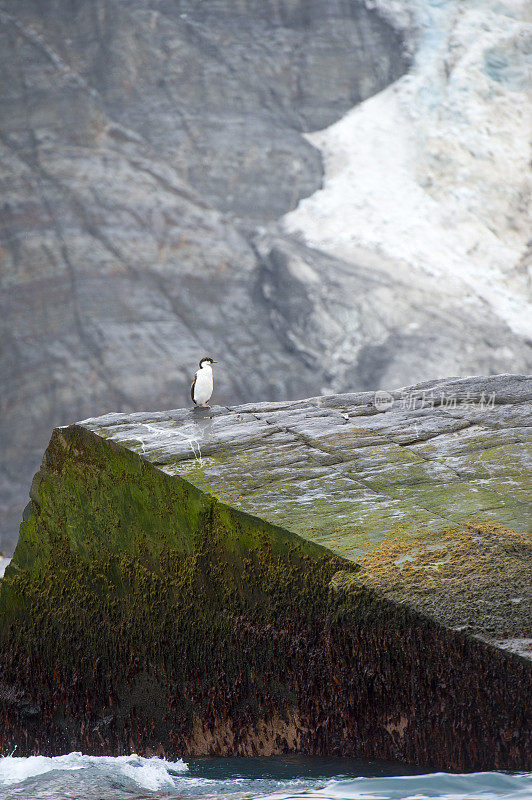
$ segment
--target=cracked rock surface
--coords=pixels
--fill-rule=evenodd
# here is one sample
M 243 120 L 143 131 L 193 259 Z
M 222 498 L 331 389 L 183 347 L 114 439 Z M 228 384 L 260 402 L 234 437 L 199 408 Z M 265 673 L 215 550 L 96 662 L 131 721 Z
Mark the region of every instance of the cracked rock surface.
M 300 401 L 136 414 L 111 414 L 77 424 L 134 451 L 169 475 L 180 476 L 227 504 L 295 533 L 363 566 L 356 576 L 339 574 L 338 583 L 360 581 L 452 627 L 464 630 L 529 655 L 532 546 L 529 533 L 532 514 L 530 495 L 532 380 L 526 376 L 500 375 L 487 377 L 455 378 L 423 383 L 394 392 L 365 392 L 312 398 Z

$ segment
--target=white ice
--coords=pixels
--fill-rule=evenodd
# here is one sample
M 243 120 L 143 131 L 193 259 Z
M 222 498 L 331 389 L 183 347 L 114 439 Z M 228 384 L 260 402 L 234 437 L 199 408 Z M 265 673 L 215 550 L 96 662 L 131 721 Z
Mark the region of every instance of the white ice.
M 378 0 L 372 4 L 410 38 L 415 57 L 410 73 L 350 111 L 337 123 L 306 138 L 322 151 L 325 171 L 323 187 L 283 218 L 287 230 L 302 233 L 308 244 L 353 263 L 360 261 L 361 250 L 371 251 L 392 260 L 414 282 L 426 272 L 441 279 L 444 290 L 488 306 L 518 334 L 532 336 L 531 279 L 525 257 L 527 241 L 532 238 L 529 202 L 531 185 L 530 146 L 532 127 L 532 5 L 524 0 Z

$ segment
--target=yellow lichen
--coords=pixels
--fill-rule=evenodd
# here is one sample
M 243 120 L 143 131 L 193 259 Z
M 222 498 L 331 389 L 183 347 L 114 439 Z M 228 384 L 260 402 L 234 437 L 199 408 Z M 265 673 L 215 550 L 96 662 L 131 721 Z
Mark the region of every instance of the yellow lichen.
M 494 634 L 496 617 L 505 616 L 502 635 L 528 636 L 526 587 L 532 582 L 532 536 L 527 533 L 512 531 L 493 521 L 483 520 L 471 522 L 459 527 L 446 529 L 437 535 L 416 537 L 390 536 L 359 560 L 363 571 L 359 578 L 365 585 L 404 601 L 416 595 L 416 605 L 427 611 L 435 604 L 440 606 L 440 619 L 457 624 L 471 625 L 471 616 L 475 616 L 479 633 Z M 445 601 L 452 598 L 455 608 L 449 610 Z M 467 601 L 471 606 L 467 613 L 463 606 Z M 445 616 L 451 612 L 452 619 Z

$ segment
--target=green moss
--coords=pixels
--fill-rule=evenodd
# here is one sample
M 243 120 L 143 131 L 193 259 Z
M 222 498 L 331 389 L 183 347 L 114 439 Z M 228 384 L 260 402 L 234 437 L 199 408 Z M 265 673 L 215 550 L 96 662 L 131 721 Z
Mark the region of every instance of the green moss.
M 170 478 L 127 450 L 105 444 L 94 435 L 71 428 L 54 434 L 44 468 L 34 486 L 33 511 L 22 524 L 18 547 L 3 582 L 0 600 L 2 641 L 18 665 L 31 664 L 31 674 L 52 675 L 60 689 L 62 713 L 72 715 L 82 696 L 91 694 L 91 719 L 106 710 L 140 674 L 163 668 L 172 677 L 173 692 L 182 699 L 179 705 L 181 742 L 190 734 L 194 711 L 201 712 L 207 688 L 195 685 L 199 673 L 208 681 L 222 669 L 226 681 L 237 680 L 243 668 L 232 644 L 235 635 L 234 620 L 248 614 L 259 629 L 297 615 L 303 620 L 327 597 L 330 578 L 340 562 L 320 547 L 251 516 L 225 506 L 182 479 Z M 283 661 L 269 663 L 267 654 L 256 655 L 264 660 L 262 668 L 280 672 Z M 48 709 L 58 701 L 56 688 L 40 699 Z M 95 692 L 95 663 L 98 667 L 100 690 Z M 122 697 L 121 726 L 127 724 Z
M 94 753 L 150 752 L 160 747 L 168 756 L 209 753 L 243 755 L 259 754 L 266 741 L 270 752 L 301 752 L 377 758 L 401 758 L 448 768 L 519 768 L 523 761 L 512 737 L 526 729 L 526 713 L 517 699 L 530 675 L 520 661 L 466 639 L 380 596 L 355 579 L 358 567 L 317 544 L 217 500 L 181 477 L 164 474 L 136 454 L 75 426 L 54 432 L 43 466 L 32 488 L 32 508 L 23 523 L 16 553 L 3 581 L 0 596 L 0 712 L 5 724 L 0 730 L 0 752 L 55 753 L 76 749 Z M 392 733 L 396 720 L 406 720 L 402 739 Z M 469 731 L 457 748 L 456 730 Z M 437 733 L 432 723 L 436 710 L 440 720 Z M 331 523 L 329 538 L 338 536 Z

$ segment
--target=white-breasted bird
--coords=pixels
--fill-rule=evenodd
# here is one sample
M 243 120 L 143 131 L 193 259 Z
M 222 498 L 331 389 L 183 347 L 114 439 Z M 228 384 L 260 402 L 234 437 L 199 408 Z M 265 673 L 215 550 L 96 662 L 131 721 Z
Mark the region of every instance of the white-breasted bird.
M 194 376 L 191 387 L 191 397 L 194 404 L 203 407 L 209 408 L 208 401 L 213 393 L 213 377 L 212 364 L 219 363 L 208 357 L 203 357 L 199 363 L 199 369 Z

